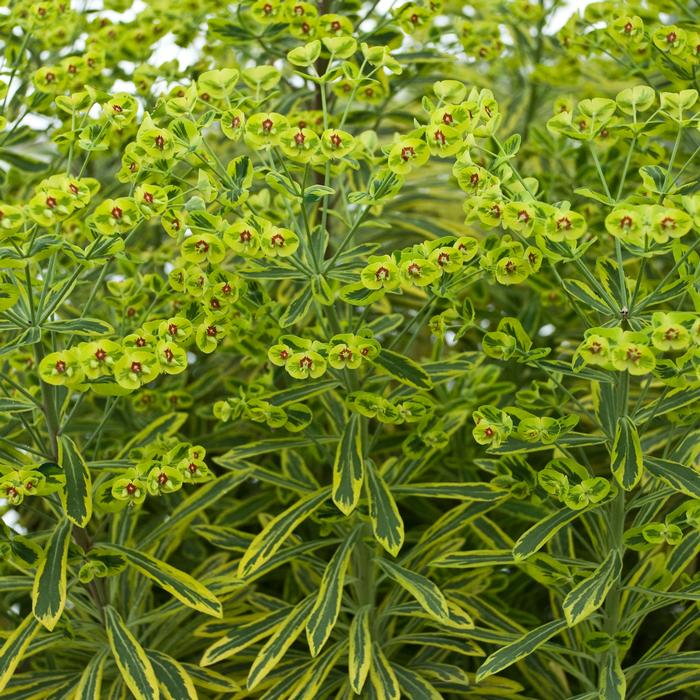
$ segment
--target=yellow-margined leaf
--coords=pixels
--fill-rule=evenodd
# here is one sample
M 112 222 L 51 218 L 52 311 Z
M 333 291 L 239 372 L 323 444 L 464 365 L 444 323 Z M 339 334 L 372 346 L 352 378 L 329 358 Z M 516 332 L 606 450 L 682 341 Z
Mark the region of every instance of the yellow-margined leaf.
M 404 538 L 404 526 L 395 501 L 386 483 L 372 462 L 368 460 L 366 464 L 365 484 L 369 505 L 369 512 L 375 538 L 382 546 L 388 552 L 393 556 L 397 556 L 403 544 Z
M 403 693 L 403 697 L 407 698 L 425 700 L 443 700 L 443 697 L 429 681 L 419 674 L 409 669 L 397 664 L 391 664 Z
M 639 482 L 643 473 L 643 464 L 641 444 L 636 426 L 628 416 L 623 416 L 618 419 L 611 455 L 611 468 L 616 480 L 621 487 L 627 491 L 632 490 Z
M 207 666 L 227 658 L 268 636 L 281 624 L 290 612 L 291 608 L 286 606 L 250 622 L 232 628 L 229 632 L 207 648 L 204 653 L 200 662 L 200 666 Z
M 614 550 L 609 553 L 605 559 L 590 576 L 575 586 L 566 596 L 563 603 L 563 609 L 569 626 L 573 626 L 587 617 L 602 605 L 610 589 L 619 578 L 622 570 L 622 562 L 618 552 Z
M 373 606 L 366 605 L 357 611 L 350 626 L 349 637 L 348 668 L 350 686 L 357 695 L 361 694 L 363 688 L 370 669 L 372 657 L 372 643 L 369 619 Z
M 609 650 L 600 673 L 600 693 L 599 697 L 608 700 L 625 700 L 626 694 L 626 679 L 616 652 L 613 650 Z
M 15 630 L 8 637 L 0 650 L 0 693 L 10 680 L 26 649 L 40 628 L 40 624 L 33 614 L 29 614 L 25 618 Z
M 92 658 L 81 675 L 73 700 L 95 700 L 102 697 L 102 681 L 105 658 L 103 651 Z
M 333 488 L 332 495 L 334 503 L 345 515 L 349 515 L 355 508 L 359 500 L 364 476 L 364 470 L 360 423 L 360 417 L 356 414 L 352 414 L 345 427 L 340 441 L 337 446 L 333 468 Z
M 252 691 L 274 668 L 305 627 L 316 597 L 312 595 L 299 602 L 261 649 L 251 667 L 247 679 L 247 688 Z
M 340 545 L 327 565 L 322 578 L 315 604 L 308 619 L 306 627 L 307 638 L 312 656 L 316 656 L 321 650 L 329 637 L 336 622 L 340 609 L 342 597 L 345 575 L 353 548 L 358 535 L 358 530 L 354 530 L 344 543 Z
M 318 490 L 302 498 L 270 521 L 255 538 L 240 561 L 238 573 L 239 578 L 243 578 L 263 565 L 279 548 L 299 524 L 313 513 L 327 498 L 330 490 L 326 487 Z
M 92 514 L 92 487 L 90 473 L 86 463 L 75 443 L 68 436 L 60 435 L 58 441 L 58 463 L 63 469 L 65 477 L 65 487 L 61 492 L 61 500 L 67 518 L 79 527 L 84 527 L 90 519 Z
M 219 693 L 234 693 L 241 689 L 235 681 L 224 675 L 216 672 L 210 669 L 193 664 L 186 663 L 182 666 L 187 672 L 196 686 Z
M 133 449 L 144 446 L 152 442 L 159 437 L 166 437 L 172 435 L 177 432 L 189 416 L 184 412 L 171 412 L 157 418 L 129 440 L 116 457 L 118 459 L 125 457 Z
M 528 632 L 524 635 L 490 655 L 478 669 L 476 675 L 477 682 L 502 670 L 528 656 L 567 626 L 566 620 L 558 619 L 549 622 Z
M 374 642 L 373 649 L 372 662 L 370 668 L 370 678 L 373 690 L 379 700 L 400 700 L 401 696 L 399 683 L 395 673 L 379 645 Z
M 438 587 L 431 581 L 422 575 L 378 557 L 377 563 L 388 576 L 411 594 L 424 610 L 438 620 L 442 621 L 449 618 L 449 612 L 446 599 Z
M 137 700 L 158 700 L 160 696 L 157 679 L 153 668 L 144 650 L 118 613 L 113 607 L 108 605 L 104 609 L 107 634 L 111 650 L 117 666 L 126 685 Z
M 198 581 L 188 574 L 164 562 L 144 553 L 121 545 L 111 544 L 101 546 L 106 549 L 114 551 L 126 557 L 128 563 L 153 580 L 184 604 L 201 612 L 217 617 L 222 617 L 221 604 L 211 591 Z
M 585 511 L 583 510 L 576 511 L 565 507 L 551 514 L 538 522 L 519 537 L 513 548 L 513 555 L 516 560 L 523 559 L 531 555 L 537 551 L 549 541 L 560 529 L 574 520 Z
M 318 692 L 328 675 L 346 647 L 344 643 L 337 643 L 329 648 L 321 655 L 313 661 L 309 669 L 299 680 L 291 692 L 287 697 L 297 700 L 316 700 L 323 695 Z
M 66 579 L 67 561 L 70 538 L 71 526 L 68 520 L 63 519 L 58 523 L 49 539 L 44 552 L 39 562 L 35 576 L 32 594 L 34 615 L 49 631 L 53 629 L 60 618 L 66 602 Z
M 170 656 L 159 651 L 150 649 L 146 652 L 161 687 L 163 696 L 168 700 L 197 700 L 198 696 L 192 680 L 183 666 Z

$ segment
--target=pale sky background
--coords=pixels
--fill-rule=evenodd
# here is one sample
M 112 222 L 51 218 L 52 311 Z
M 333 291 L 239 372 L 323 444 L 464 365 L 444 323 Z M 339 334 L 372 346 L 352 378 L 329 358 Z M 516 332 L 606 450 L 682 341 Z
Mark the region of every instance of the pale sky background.
M 150 62 L 156 65 L 177 57 L 182 67 L 190 63 L 197 57 L 197 48 L 185 49 L 175 46 L 170 35 L 166 35 L 157 45 Z M 555 13 L 548 27 L 548 31 L 556 31 L 564 25 L 574 11 L 582 9 L 594 0 L 569 0 L 562 8 Z M 122 15 L 118 13 L 106 12 L 105 15 L 118 21 L 141 10 L 146 5 L 140 0 L 136 0 L 130 10 Z M 18 513 L 14 510 L 10 510 L 2 515 L 3 521 L 18 531 L 25 531 L 18 523 Z M 399 4 L 399 0 L 380 0 L 377 7 L 379 11 L 387 11 L 393 6 Z M 99 7 L 102 3 L 98 0 L 89 0 L 88 6 Z M 124 89 L 127 85 L 114 87 L 117 89 Z M 0 498 L 0 508 L 6 502 Z

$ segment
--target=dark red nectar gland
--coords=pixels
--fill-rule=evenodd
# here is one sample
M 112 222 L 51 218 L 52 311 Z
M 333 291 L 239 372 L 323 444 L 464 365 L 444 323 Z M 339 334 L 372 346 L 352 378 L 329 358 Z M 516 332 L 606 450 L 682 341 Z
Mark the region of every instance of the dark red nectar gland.
M 665 331 L 664 336 L 665 340 L 672 341 L 677 340 L 680 335 L 680 331 L 674 327 L 670 327 Z
M 624 25 L 623 29 L 626 34 L 630 34 L 633 30 L 633 26 L 631 22 L 628 22 Z
M 155 145 L 159 150 L 163 150 L 163 149 L 165 145 L 165 140 L 163 136 L 159 134 L 155 138 Z
M 669 32 L 666 37 L 667 43 L 672 44 L 676 42 L 677 38 L 677 34 L 674 32 Z
M 343 361 L 347 361 L 351 360 L 353 356 L 353 351 L 349 348 L 345 347 L 339 352 L 339 356 Z
M 101 362 L 105 361 L 107 357 L 107 353 L 104 349 L 100 348 L 99 348 L 95 351 L 94 355 L 96 359 L 100 362 Z
M 74 194 L 76 195 L 79 193 L 79 189 L 77 185 L 74 183 L 70 183 L 69 186 L 70 191 Z
M 271 237 L 270 242 L 273 247 L 283 247 L 285 244 L 285 240 L 283 234 L 276 233 Z
M 642 354 L 640 350 L 635 346 L 631 346 L 626 352 L 626 358 L 632 362 L 638 362 L 641 358 Z
M 379 281 L 387 280 L 389 277 L 389 270 L 385 267 L 381 266 L 376 270 L 375 274 L 375 278 Z
M 273 122 L 270 118 L 266 118 L 261 124 L 262 128 L 265 133 L 270 133 L 273 127 Z
M 494 432 L 492 428 L 491 427 L 487 427 L 484 432 L 487 437 L 492 437 L 494 434 Z
M 135 361 L 131 363 L 130 371 L 135 374 L 140 374 L 142 371 L 142 365 L 139 361 Z
M 273 8 L 271 4 L 267 3 L 262 8 L 265 15 L 270 15 L 272 12 Z
M 289 353 L 286 349 L 282 349 L 279 354 L 281 359 L 284 360 L 288 359 L 289 355 Z
M 16 498 L 18 496 L 18 492 L 16 488 L 11 486 L 7 488 L 6 492 L 8 497 L 12 499 L 12 498 Z
M 313 361 L 310 357 L 306 356 L 304 356 L 299 360 L 299 365 L 301 369 L 311 369 L 313 365 Z
M 123 111 L 123 109 L 121 105 L 117 104 L 113 104 L 112 107 L 113 111 L 117 113 L 122 113 Z
M 623 216 L 620 220 L 620 224 L 621 228 L 626 229 L 627 229 L 631 228 L 633 224 L 633 219 L 629 216 Z
M 232 292 L 232 288 L 230 284 L 229 283 L 225 283 L 222 287 L 221 291 L 224 295 L 228 295 Z
M 234 116 L 231 121 L 231 127 L 235 129 L 239 129 L 241 122 L 240 117 L 236 116 Z
M 592 341 L 589 346 L 589 351 L 594 354 L 599 354 L 602 350 L 602 344 L 598 341 Z
M 62 374 L 66 372 L 67 368 L 66 362 L 62 360 L 58 360 L 55 365 L 55 369 L 57 373 Z
M 165 357 L 168 362 L 172 362 L 174 358 L 174 354 L 170 348 L 166 348 L 164 352 Z
M 507 273 L 511 274 L 515 272 L 517 268 L 517 267 L 516 263 L 512 260 L 508 260 L 505 265 L 505 269 Z
M 339 32 L 341 29 L 341 24 L 338 20 L 334 20 L 331 24 L 331 30 L 334 32 Z
M 250 242 L 252 238 L 252 235 L 250 231 L 250 230 L 245 229 L 247 230 L 242 231 L 239 236 L 239 239 L 241 243 L 246 244 Z
M 415 157 L 415 151 L 413 147 L 408 146 L 401 149 L 401 158 L 406 162 Z
M 142 337 L 138 337 L 135 342 L 136 347 L 145 347 L 146 345 L 146 340 Z
M 188 467 L 188 471 L 192 474 L 195 474 L 197 471 L 197 465 L 194 463 L 189 463 L 187 469 Z
M 52 72 L 47 72 L 45 75 L 45 80 L 47 84 L 52 82 L 55 81 L 56 77 L 54 73 Z
M 434 136 L 435 141 L 440 143 L 443 147 L 446 143 L 446 139 L 445 134 L 439 129 L 435 131 Z
M 131 482 L 126 485 L 126 490 L 129 495 L 134 495 L 137 490 L 137 489 L 136 485 Z
M 330 136 L 330 141 L 334 148 L 339 148 L 342 144 L 342 140 L 341 138 L 338 134 L 334 133 Z
M 152 204 L 154 200 L 153 194 L 149 192 L 145 192 L 143 196 L 144 201 L 149 204 Z
M 200 254 L 206 254 L 209 250 L 209 245 L 206 241 L 202 240 L 197 240 L 194 245 L 196 251 Z
M 567 217 L 560 217 L 556 222 L 556 228 L 559 230 L 570 230 L 572 226 L 572 221 Z
M 123 212 L 121 208 L 117 206 L 114 206 L 111 211 L 111 215 L 114 219 L 118 220 L 122 220 Z
M 206 332 L 207 336 L 212 337 L 216 337 L 218 333 L 217 327 L 213 326 L 208 326 L 206 330 Z
M 449 126 L 454 122 L 453 117 L 451 113 L 445 112 L 443 115 L 442 120 L 444 124 Z
M 54 209 L 57 205 L 57 201 L 54 197 L 50 196 L 49 195 L 46 199 L 46 206 L 50 209 Z
M 302 131 L 300 131 L 295 134 L 294 139 L 295 143 L 300 146 L 301 145 L 303 145 L 305 141 L 305 137 Z
M 158 484 L 162 486 L 166 484 L 168 481 L 168 475 L 163 472 L 161 472 L 158 476 L 157 478 Z
M 407 270 L 410 276 L 416 277 L 420 276 L 421 272 L 421 268 L 419 264 L 417 263 L 412 263 L 408 266 Z
M 449 263 L 450 259 L 450 257 L 449 253 L 445 252 L 441 252 L 438 256 L 437 258 L 437 262 L 441 267 Z
M 170 323 L 168 326 L 168 333 L 172 336 L 176 336 L 178 332 L 178 327 L 175 323 Z
M 530 219 L 530 216 L 527 211 L 521 209 L 518 213 L 518 220 L 523 223 L 528 223 Z
M 660 222 L 662 229 L 667 230 L 676 228 L 676 220 L 672 217 L 668 216 L 663 218 L 661 222 Z

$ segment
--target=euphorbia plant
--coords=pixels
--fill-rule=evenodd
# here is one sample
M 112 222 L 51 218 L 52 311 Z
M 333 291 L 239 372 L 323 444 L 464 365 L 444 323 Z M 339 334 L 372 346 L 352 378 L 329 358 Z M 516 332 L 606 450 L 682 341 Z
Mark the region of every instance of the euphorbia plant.
M 700 548 L 700 292 L 700 196 L 697 183 L 700 35 L 697 4 L 658 0 L 594 3 L 552 32 L 561 1 L 378 3 L 276 0 L 226 4 L 201 0 L 87 3 L 48 2 L 7 2 L 0 12 L 0 339 L 0 494 L 4 515 L 0 588 L 0 690 L 3 698 L 449 698 L 698 698 L 696 557 Z M 161 61 L 175 47 L 189 50 L 179 60 Z

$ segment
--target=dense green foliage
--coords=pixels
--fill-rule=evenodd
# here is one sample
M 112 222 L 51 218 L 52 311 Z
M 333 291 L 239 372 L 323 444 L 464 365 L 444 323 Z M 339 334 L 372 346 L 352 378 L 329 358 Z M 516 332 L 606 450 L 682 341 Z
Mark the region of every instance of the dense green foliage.
M 3 699 L 208 698 L 433 700 L 441 698 L 606 699 L 700 698 L 700 580 L 694 571 L 700 546 L 700 233 L 699 134 L 700 3 L 696 0 L 597 2 L 554 31 L 560 0 L 394 2 L 261 0 L 226 4 L 216 0 L 165 0 L 88 2 L 5 0 L 0 8 L 0 479 L 0 694 Z

